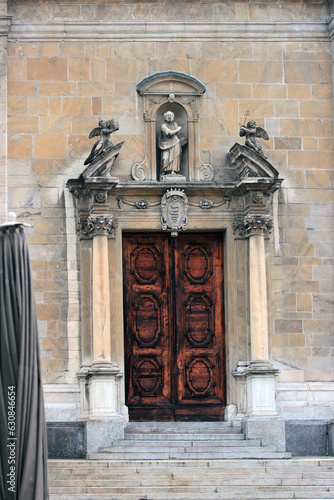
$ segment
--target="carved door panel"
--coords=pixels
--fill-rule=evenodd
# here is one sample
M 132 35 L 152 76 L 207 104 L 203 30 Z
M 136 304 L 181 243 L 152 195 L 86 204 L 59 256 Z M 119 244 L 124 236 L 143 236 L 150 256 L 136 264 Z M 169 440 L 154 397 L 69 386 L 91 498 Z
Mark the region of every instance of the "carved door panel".
M 125 343 L 127 400 L 131 420 L 223 420 L 225 387 L 225 370 L 223 324 L 223 283 L 222 246 L 220 238 L 215 235 L 183 235 L 176 238 L 158 234 L 146 235 L 130 234 L 123 237 L 124 256 Z
M 190 418 L 207 420 L 212 419 L 218 420 L 223 419 L 224 409 L 225 369 L 223 323 L 223 282 L 222 249 L 221 240 L 215 235 L 184 235 L 174 240 L 175 275 L 176 333 L 176 363 L 177 367 L 176 382 L 175 416 L 177 420 Z
M 125 235 L 123 242 L 125 306 L 125 344 L 127 395 L 127 404 L 129 408 L 130 418 L 136 420 L 173 419 L 174 408 L 173 397 L 173 387 L 171 379 L 172 343 L 173 336 L 169 334 L 170 328 L 171 308 L 169 284 L 171 256 L 167 238 L 163 235 L 136 235 Z

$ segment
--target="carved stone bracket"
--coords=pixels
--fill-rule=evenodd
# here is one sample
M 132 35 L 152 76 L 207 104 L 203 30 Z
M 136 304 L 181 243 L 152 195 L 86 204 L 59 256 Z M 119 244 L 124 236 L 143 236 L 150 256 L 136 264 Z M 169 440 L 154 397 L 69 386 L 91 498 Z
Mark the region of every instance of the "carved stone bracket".
M 187 224 L 188 218 L 187 214 L 188 210 L 188 199 L 184 191 L 180 189 L 169 189 L 163 196 L 161 202 L 161 208 L 162 216 L 161 214 L 162 229 L 171 231 L 171 236 L 175 237 L 178 236 L 178 230 L 187 230 Z
M 89 239 L 96 235 L 105 235 L 111 237 L 115 236 L 117 226 L 117 222 L 111 214 L 92 214 L 86 219 L 80 220 L 79 225 L 78 231 L 81 238 L 85 239 Z
M 235 221 L 233 225 L 234 229 L 234 233 L 238 232 L 241 237 L 247 238 L 253 235 L 263 235 L 270 234 L 271 230 L 273 226 L 273 223 L 269 215 L 255 214 L 247 214 L 243 220 Z

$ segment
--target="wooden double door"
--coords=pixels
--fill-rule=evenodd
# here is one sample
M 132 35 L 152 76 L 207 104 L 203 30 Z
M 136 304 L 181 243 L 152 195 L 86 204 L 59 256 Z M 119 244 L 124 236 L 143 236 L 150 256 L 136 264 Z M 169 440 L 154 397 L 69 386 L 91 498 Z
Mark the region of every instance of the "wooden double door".
M 218 234 L 184 234 L 174 238 L 164 234 L 132 234 L 123 235 L 124 289 L 125 311 L 125 346 L 126 402 L 131 420 L 223 420 L 225 403 L 225 367 L 223 293 L 223 263 L 222 240 Z

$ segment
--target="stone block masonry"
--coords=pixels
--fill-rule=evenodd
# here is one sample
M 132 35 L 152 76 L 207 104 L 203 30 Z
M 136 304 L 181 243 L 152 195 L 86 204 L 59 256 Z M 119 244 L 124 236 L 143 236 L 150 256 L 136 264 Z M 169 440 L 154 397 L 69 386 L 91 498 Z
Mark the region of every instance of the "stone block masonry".
M 119 119 L 120 129 L 115 135 L 115 142 L 126 141 L 112 172 L 124 182 L 130 178 L 131 166 L 144 158 L 144 121 L 135 85 L 144 78 L 160 71 L 182 72 L 201 81 L 207 90 L 202 99 L 199 115 L 199 157 L 219 171 L 225 165 L 227 152 L 238 139 L 240 122 L 246 112 L 269 132 L 270 140 L 264 146 L 266 156 L 285 180 L 272 208 L 276 229 L 266 243 L 269 277 L 269 320 L 270 353 L 274 365 L 281 370 L 278 380 L 284 389 L 290 384 L 307 384 L 303 404 L 291 404 L 290 391 L 283 396 L 279 411 L 288 418 L 328 418 L 333 410 L 329 399 L 310 401 L 308 396 L 315 393 L 309 384 L 333 383 L 333 247 L 334 237 L 333 110 L 332 49 L 327 24 L 328 12 L 324 1 L 293 1 L 161 2 L 71 0 L 40 2 L 16 0 L 9 3 L 9 14 L 13 17 L 6 48 L 5 36 L 0 39 L 0 115 L 8 118 L 8 143 L 4 125 L 0 132 L 0 217 L 4 218 L 8 207 L 32 225 L 29 235 L 39 319 L 45 326 L 46 335 L 42 340 L 44 381 L 49 384 L 75 383 L 80 363 L 79 332 L 79 275 L 73 205 L 65 190 L 66 181 L 79 175 L 92 146 L 88 134 L 102 117 Z M 243 349 L 246 360 L 248 350 L 245 344 Z

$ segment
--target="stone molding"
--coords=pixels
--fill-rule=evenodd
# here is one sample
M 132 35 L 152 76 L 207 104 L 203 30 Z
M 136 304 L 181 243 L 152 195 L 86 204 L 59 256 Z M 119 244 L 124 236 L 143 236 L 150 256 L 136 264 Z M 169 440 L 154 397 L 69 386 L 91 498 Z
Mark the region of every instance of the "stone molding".
M 79 233 L 81 237 L 86 238 L 91 238 L 97 235 L 115 236 L 116 233 L 117 223 L 111 214 L 92 214 L 86 219 L 80 220 L 79 225 Z
M 10 30 L 12 21 L 12 16 L 0 16 L 0 36 L 7 36 Z
M 328 20 L 327 27 L 328 25 L 328 31 L 330 36 L 330 40 L 333 41 L 334 39 L 334 13 L 333 13 Z
M 174 22 L 172 29 L 168 21 L 117 21 L 101 22 L 97 21 L 33 22 L 23 22 L 13 21 L 9 33 L 9 39 L 13 41 L 17 40 L 66 41 L 84 40 L 88 41 L 105 40 L 119 41 L 135 39 L 145 41 L 151 40 L 162 41 L 173 38 L 186 41 L 239 41 L 241 36 L 248 40 L 260 41 L 264 40 L 269 41 L 283 40 L 328 40 L 327 20 L 293 21 L 248 21 L 210 21 Z
M 241 237 L 248 238 L 254 235 L 265 235 L 270 234 L 271 230 L 273 227 L 273 222 L 269 215 L 257 214 L 247 214 L 244 219 L 239 221 L 235 221 L 233 225 L 234 229 L 234 232 L 238 232 Z

